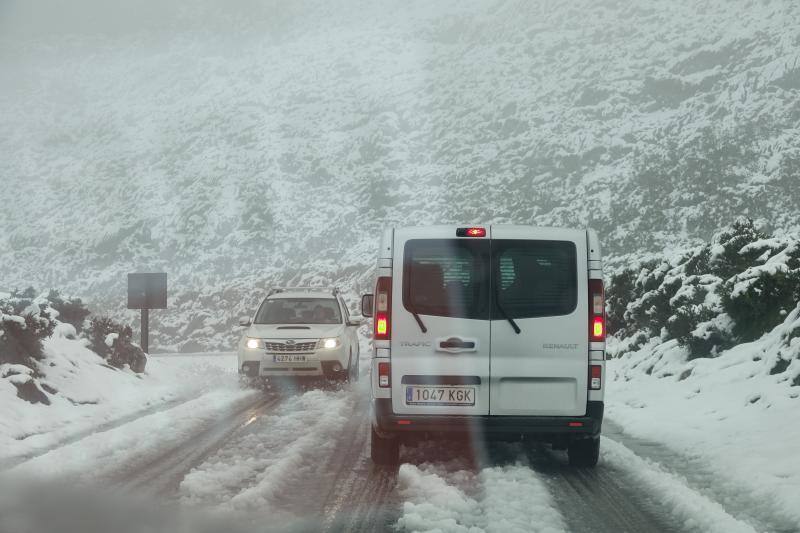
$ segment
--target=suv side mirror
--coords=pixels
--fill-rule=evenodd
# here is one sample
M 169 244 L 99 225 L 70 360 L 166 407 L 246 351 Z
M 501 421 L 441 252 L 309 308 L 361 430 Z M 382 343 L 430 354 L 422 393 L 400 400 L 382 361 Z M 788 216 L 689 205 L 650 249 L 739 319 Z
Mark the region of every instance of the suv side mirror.
M 373 313 L 373 309 L 374 295 L 372 294 L 366 294 L 362 295 L 361 302 L 361 309 L 363 317 L 372 317 Z
M 251 321 L 249 317 L 240 317 L 239 321 L 239 325 L 242 326 L 246 327 L 251 325 Z
M 348 326 L 358 326 L 362 325 L 364 321 L 364 317 L 363 316 L 355 315 L 351 315 L 347 323 Z

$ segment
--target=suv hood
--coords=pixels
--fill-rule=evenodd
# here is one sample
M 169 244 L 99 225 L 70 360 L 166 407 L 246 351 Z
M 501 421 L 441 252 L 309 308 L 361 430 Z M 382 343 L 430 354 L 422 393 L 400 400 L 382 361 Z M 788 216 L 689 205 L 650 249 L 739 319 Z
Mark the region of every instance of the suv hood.
M 340 336 L 343 332 L 344 324 L 287 324 L 283 325 L 277 324 L 252 324 L 246 332 L 247 337 L 270 339 L 314 339 Z

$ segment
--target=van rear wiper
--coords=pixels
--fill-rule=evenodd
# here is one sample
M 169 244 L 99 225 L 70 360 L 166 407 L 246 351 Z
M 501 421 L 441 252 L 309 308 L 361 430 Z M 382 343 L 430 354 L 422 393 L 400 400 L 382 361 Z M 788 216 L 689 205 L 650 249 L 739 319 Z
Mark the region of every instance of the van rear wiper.
M 505 311 L 499 302 L 499 292 L 497 289 L 497 284 L 495 284 L 495 303 L 502 316 L 508 321 L 514 330 L 516 334 L 520 334 L 521 330 L 515 321 Z
M 508 315 L 498 303 L 497 306 L 500 311 L 501 315 L 508 321 L 514 330 L 516 334 L 520 334 L 521 330 L 517 324 L 514 320 L 514 319 L 509 316 Z
M 422 332 L 422 333 L 426 333 L 427 329 L 420 317 L 413 306 L 409 303 L 410 304 L 406 306 L 413 316 L 418 324 Z

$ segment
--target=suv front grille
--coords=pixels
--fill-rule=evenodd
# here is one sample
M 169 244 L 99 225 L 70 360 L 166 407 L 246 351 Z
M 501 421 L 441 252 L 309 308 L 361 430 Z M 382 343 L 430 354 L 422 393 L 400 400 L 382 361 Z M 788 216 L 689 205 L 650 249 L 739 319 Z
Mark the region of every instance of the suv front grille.
M 284 342 L 267 341 L 265 343 L 267 352 L 286 353 L 311 352 L 315 350 L 317 342 L 315 341 L 305 342 L 296 342 L 292 344 L 288 344 Z

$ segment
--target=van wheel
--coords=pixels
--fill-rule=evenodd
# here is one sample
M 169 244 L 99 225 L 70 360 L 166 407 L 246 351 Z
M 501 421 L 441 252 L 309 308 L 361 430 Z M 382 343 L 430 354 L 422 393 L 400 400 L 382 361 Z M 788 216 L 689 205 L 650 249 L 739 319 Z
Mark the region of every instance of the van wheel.
M 574 441 L 569 444 L 567 451 L 570 465 L 574 467 L 586 468 L 596 466 L 599 459 L 600 440 L 599 437 L 592 437 Z
M 399 461 L 399 438 L 388 438 L 382 437 L 376 433 L 375 429 L 371 427 L 370 453 L 373 463 L 380 465 L 396 465 Z

